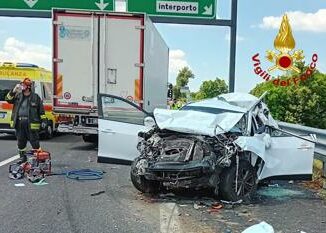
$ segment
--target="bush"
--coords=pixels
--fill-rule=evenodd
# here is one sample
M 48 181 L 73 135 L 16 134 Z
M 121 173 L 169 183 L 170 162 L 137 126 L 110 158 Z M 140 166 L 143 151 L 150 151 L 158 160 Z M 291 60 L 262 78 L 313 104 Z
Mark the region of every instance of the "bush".
M 292 84 L 289 86 L 276 86 L 271 82 L 264 82 L 257 85 L 250 93 L 258 97 L 264 92 L 268 91 L 265 101 L 268 105 L 272 115 L 275 119 L 286 122 L 299 124 L 316 128 L 326 129 L 326 75 L 317 71 L 306 80 L 296 85 Z M 285 76 L 280 79 L 283 80 L 290 78 Z

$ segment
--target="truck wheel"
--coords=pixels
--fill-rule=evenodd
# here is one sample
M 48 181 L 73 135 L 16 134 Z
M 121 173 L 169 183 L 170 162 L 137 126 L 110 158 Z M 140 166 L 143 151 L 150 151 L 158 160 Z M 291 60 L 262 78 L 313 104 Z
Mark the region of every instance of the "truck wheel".
M 229 167 L 224 169 L 220 176 L 221 180 L 220 185 L 220 189 L 219 189 L 222 200 L 232 201 L 236 201 L 240 200 L 249 201 L 251 200 L 256 191 L 257 185 L 257 175 L 255 170 L 253 166 L 249 162 L 244 160 L 239 160 L 239 166 L 237 184 L 238 184 L 236 189 L 236 173 L 237 165 L 233 164 Z
M 149 193 L 154 194 L 158 192 L 159 190 L 159 186 L 160 186 L 159 182 L 155 181 L 148 180 L 142 175 L 138 175 L 136 165 L 139 160 L 137 157 L 132 163 L 131 166 L 131 170 L 130 174 L 132 183 L 136 189 L 143 193 Z
M 82 137 L 84 141 L 84 142 L 98 144 L 98 135 L 82 135 Z

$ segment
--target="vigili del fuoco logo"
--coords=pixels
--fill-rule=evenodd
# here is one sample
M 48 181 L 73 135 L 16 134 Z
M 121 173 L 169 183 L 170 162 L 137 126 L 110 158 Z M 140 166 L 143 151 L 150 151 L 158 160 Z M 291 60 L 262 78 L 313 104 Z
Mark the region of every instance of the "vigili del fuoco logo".
M 287 15 L 285 14 L 282 19 L 281 25 L 278 33 L 274 41 L 274 48 L 278 51 L 268 50 L 267 49 L 265 58 L 270 62 L 273 63 L 266 71 L 261 68 L 261 63 L 259 57 L 259 53 L 255 54 L 252 58 L 254 69 L 255 74 L 261 77 L 266 81 L 272 81 L 274 85 L 279 86 L 288 86 L 292 84 L 296 85 L 300 82 L 307 80 L 312 75 L 316 68 L 316 63 L 318 59 L 317 53 L 312 55 L 311 62 L 308 68 L 302 73 L 299 68 L 295 66 L 295 62 L 299 62 L 303 61 L 305 57 L 303 51 L 304 50 L 294 50 L 295 46 L 295 42 Z M 297 74 L 292 77 L 285 80 L 278 77 L 274 77 L 272 74 L 275 70 L 279 70 L 284 72 L 288 71 L 292 71 Z

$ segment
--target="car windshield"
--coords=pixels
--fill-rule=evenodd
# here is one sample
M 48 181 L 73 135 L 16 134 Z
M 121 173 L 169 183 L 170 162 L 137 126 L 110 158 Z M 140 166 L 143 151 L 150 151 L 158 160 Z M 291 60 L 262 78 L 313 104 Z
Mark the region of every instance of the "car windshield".
M 0 101 L 5 101 L 5 97 L 10 90 L 14 88 L 14 87 L 17 83 L 17 81 L 13 80 L 0 80 Z

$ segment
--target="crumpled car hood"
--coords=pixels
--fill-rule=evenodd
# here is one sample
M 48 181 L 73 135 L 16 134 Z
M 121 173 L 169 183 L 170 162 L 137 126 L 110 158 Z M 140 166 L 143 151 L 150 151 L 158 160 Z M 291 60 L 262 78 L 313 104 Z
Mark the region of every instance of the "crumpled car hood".
M 212 137 L 218 134 L 224 133 L 229 131 L 237 124 L 244 114 L 243 112 L 227 112 L 218 114 L 214 114 L 208 113 L 189 110 L 177 110 L 155 109 L 154 112 L 154 116 L 157 124 L 160 129 L 165 129 L 183 133 L 203 135 L 210 136 Z

